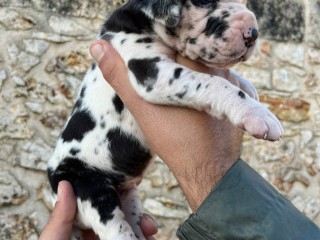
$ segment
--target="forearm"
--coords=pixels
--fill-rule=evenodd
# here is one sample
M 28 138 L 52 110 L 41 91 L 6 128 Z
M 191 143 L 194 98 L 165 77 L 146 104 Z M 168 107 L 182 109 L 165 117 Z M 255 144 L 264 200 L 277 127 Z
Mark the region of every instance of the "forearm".
M 175 176 L 181 187 L 192 210 L 195 211 L 200 205 L 208 194 L 216 184 L 240 156 L 240 148 L 242 137 L 242 131 L 235 128 L 226 120 L 217 120 L 212 118 L 205 113 L 189 109 L 177 108 L 172 108 L 157 106 L 157 111 L 151 112 L 148 116 L 136 114 L 137 123 L 142 124 L 141 128 L 151 147 L 168 166 Z M 168 140 L 158 142 L 154 139 L 164 139 Z M 185 129 L 178 128 L 182 122 Z M 153 125 L 148 125 L 149 121 L 153 121 Z M 157 121 L 158 127 L 154 126 Z M 163 117 L 165 113 L 166 118 Z

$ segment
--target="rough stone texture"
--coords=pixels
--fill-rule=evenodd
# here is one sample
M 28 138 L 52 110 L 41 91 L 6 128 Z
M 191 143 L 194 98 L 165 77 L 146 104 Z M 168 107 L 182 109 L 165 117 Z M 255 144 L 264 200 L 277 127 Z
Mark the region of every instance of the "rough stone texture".
M 19 205 L 24 202 L 27 198 L 28 197 L 28 193 L 17 181 L 11 174 L 7 172 L 1 171 L 0 174 L 0 207 L 10 205 Z
M 0 239 L 5 240 L 19 239 L 20 240 L 36 240 L 38 239 L 38 235 L 35 229 L 35 224 L 34 220 L 29 218 L 30 217 L 19 215 L 11 215 L 7 216 L 5 215 L 0 215 Z
M 258 18 L 259 23 L 259 27 L 263 36 L 271 39 L 283 41 L 285 40 L 302 41 L 304 36 L 305 26 L 304 6 L 303 1 L 299 0 L 266 0 L 262 2 L 254 0 L 248 0 L 248 7 L 253 10 L 256 14 Z
M 36 239 L 49 217 L 48 184 L 45 171 L 46 164 L 56 140 L 70 112 L 82 78 L 86 70 L 91 64 L 91 59 L 88 53 L 90 42 L 94 39 L 105 16 L 111 9 L 120 4 L 123 0 L 95 0 L 91 1 L 69 0 L 48 1 L 42 0 L 0 0 L 0 83 L 0 239 Z M 319 0 L 272 0 L 260 1 L 248 0 L 248 5 L 258 13 L 263 38 L 258 42 L 256 54 L 246 63 L 238 65 L 235 69 L 254 84 L 258 89 L 260 100 L 280 118 L 285 128 L 285 136 L 280 142 L 272 143 L 257 140 L 245 135 L 244 140 L 243 158 L 296 205 L 299 209 L 320 226 L 320 59 L 319 20 L 320 4 Z M 175 232 L 178 226 L 183 222 L 190 212 L 176 180 L 159 158 L 150 168 L 140 187 L 140 194 L 146 211 L 154 215 L 159 227 L 158 239 L 165 240 L 176 239 Z
M 307 18 L 306 19 L 306 23 L 308 27 L 306 31 L 306 42 L 311 46 L 320 48 L 320 40 L 319 42 L 320 35 L 319 31 L 320 27 L 320 21 L 319 17 L 320 13 L 320 0 L 307 0 L 308 3 L 306 7 Z

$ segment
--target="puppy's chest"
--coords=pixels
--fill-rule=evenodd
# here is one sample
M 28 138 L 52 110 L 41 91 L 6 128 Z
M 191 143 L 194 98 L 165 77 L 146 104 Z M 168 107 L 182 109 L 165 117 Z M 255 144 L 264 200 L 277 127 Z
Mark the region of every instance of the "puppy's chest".
M 118 96 L 110 86 L 105 81 L 98 67 L 93 66 L 86 75 L 82 85 L 80 93 L 76 101 L 75 107 L 68 123 L 61 136 L 62 140 L 62 146 L 68 147 L 64 149 L 67 155 L 72 155 L 88 163 L 92 166 L 100 169 L 121 171 L 129 175 L 140 175 L 142 171 L 138 165 L 143 165 L 151 158 L 151 154 L 147 147 L 145 140 L 135 120 L 128 110 L 127 110 Z
M 115 128 L 119 128 L 127 133 L 132 134 L 140 138 L 140 132 L 135 120 L 128 110 L 125 107 L 123 103 L 119 97 L 116 93 L 103 77 L 99 68 L 94 65 L 91 70 L 89 70 L 83 82 L 79 96 L 76 105 L 79 101 L 79 107 L 75 107 L 75 111 L 79 110 L 84 109 L 89 112 L 92 118 L 95 122 L 96 128 L 101 130 L 100 136 L 103 132 L 107 132 L 111 129 Z

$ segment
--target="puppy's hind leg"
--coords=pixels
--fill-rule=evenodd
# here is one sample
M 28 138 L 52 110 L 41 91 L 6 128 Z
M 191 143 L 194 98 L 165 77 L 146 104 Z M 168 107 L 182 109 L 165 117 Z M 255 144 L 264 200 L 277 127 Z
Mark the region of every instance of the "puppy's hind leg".
M 130 226 L 126 220 L 124 214 L 120 208 L 120 202 L 119 196 L 115 189 L 110 187 L 98 192 L 94 192 L 90 199 L 84 200 L 77 199 L 78 209 L 78 213 L 77 220 L 83 224 L 85 228 L 90 228 L 99 236 L 100 240 L 137 240 L 135 234 Z
M 114 187 L 113 180 L 109 177 L 114 176 L 101 171 L 101 170 L 92 168 L 77 159 L 73 159 L 69 158 L 64 160 L 54 172 L 52 169 L 48 169 L 48 174 L 53 191 L 57 194 L 57 189 L 58 183 L 62 180 L 66 180 L 70 182 L 72 186 L 77 199 L 77 210 L 76 225 L 82 229 L 91 229 L 98 235 L 101 240 L 137 240 L 131 227 L 125 219 L 125 215 L 120 208 L 121 203 L 119 193 Z
M 144 240 L 145 238 L 142 232 L 140 222 L 143 215 L 143 211 L 138 191 L 136 187 L 135 187 L 121 193 L 120 196 L 121 204 L 121 208 L 125 215 L 126 221 L 129 223 L 133 230 L 136 236 L 139 240 Z

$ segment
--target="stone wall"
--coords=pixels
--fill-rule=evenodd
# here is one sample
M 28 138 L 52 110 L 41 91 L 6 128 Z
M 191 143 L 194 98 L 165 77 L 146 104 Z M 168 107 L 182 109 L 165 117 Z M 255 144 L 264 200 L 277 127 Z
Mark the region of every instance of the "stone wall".
M 80 1 L 50 0 L 0 0 L 0 176 L 0 239 L 36 239 L 50 215 L 45 199 L 48 192 L 45 168 L 53 146 L 73 104 L 73 100 L 84 73 L 91 62 L 88 52 L 88 48 L 107 12 L 118 5 L 121 1 L 103 0 Z M 272 143 L 255 140 L 245 135 L 243 158 L 293 202 L 302 211 L 320 226 L 320 17 L 320 0 L 268 0 L 264 1 L 248 0 L 248 6 L 257 13 L 262 34 L 256 53 L 249 62 L 235 67 L 241 74 L 253 82 L 258 89 L 262 101 L 281 119 L 285 129 L 285 136 L 280 142 Z M 158 239 L 175 239 L 175 229 L 188 215 L 189 211 L 176 181 L 164 164 L 158 159 L 151 167 L 140 188 L 145 209 L 156 217 L 159 228 Z

